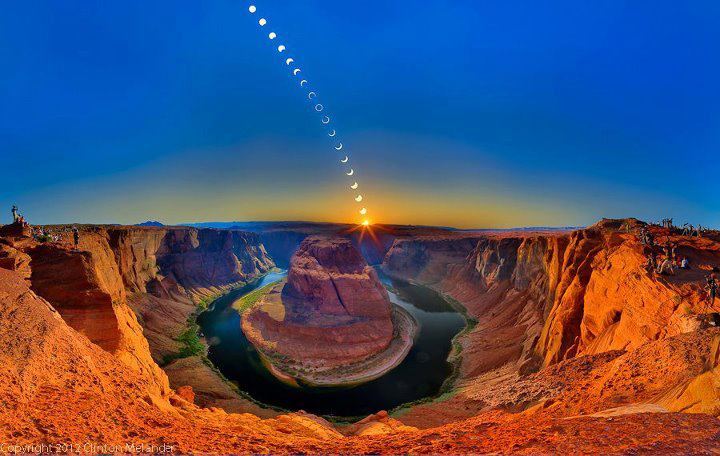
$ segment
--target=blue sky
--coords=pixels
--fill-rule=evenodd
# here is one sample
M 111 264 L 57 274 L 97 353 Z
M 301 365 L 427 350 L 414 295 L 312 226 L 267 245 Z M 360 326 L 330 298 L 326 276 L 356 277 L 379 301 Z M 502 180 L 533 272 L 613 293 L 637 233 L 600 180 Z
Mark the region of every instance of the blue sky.
M 329 141 L 274 45 L 283 42 L 328 108 L 353 159 L 374 221 L 476 227 L 590 224 L 602 217 L 636 216 L 650 220 L 672 215 L 678 221 L 720 226 L 719 164 L 720 136 L 720 3 L 715 2 L 625 1 L 579 2 L 387 1 L 256 1 L 258 14 L 248 15 L 248 2 L 224 1 L 123 2 L 33 1 L 7 3 L 0 18 L 0 152 L 4 170 L 0 206 L 16 203 L 36 223 L 76 222 L 131 223 L 155 218 L 170 223 L 206 220 L 299 219 L 353 221 L 357 211 Z M 256 23 L 260 14 L 270 22 L 263 30 Z M 270 43 L 265 33 L 275 30 L 280 38 Z

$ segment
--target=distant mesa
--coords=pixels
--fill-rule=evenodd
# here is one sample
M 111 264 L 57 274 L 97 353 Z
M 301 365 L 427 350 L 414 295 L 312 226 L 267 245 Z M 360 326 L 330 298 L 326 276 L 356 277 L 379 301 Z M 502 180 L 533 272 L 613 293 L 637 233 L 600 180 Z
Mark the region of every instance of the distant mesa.
M 312 236 L 304 240 L 292 258 L 287 280 L 276 285 L 242 316 L 242 328 L 248 339 L 259 352 L 266 366 L 277 378 L 295 386 L 352 386 L 380 377 L 400 363 L 410 350 L 417 327 L 415 320 L 404 310 L 392 304 L 374 269 L 370 267 L 348 239 Z
M 150 227 L 161 227 L 165 226 L 164 224 L 158 221 L 151 221 L 149 220 L 144 222 L 136 224 L 135 226 Z

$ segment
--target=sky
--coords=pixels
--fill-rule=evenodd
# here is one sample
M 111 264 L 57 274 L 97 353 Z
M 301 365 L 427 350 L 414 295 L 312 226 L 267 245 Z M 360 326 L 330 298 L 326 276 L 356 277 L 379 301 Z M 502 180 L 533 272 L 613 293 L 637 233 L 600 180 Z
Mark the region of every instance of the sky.
M 283 60 L 290 54 L 323 100 L 352 160 L 373 222 L 454 226 L 463 228 L 589 225 L 603 217 L 636 217 L 650 221 L 672 216 L 677 221 L 720 227 L 720 3 L 715 1 L 438 1 L 434 0 L 296 1 L 40 1 L 5 3 L 0 19 L 0 224 L 10 221 L 10 206 L 16 203 L 31 223 L 112 223 L 277 220 L 360 221 L 332 143 Z M 259 15 L 269 19 L 264 29 L 257 25 Z M 288 47 L 284 55 L 274 49 L 281 42 Z M 276 41 L 266 39 L 270 29 L 279 35 Z M 247 13 L 252 2 L 259 13 Z

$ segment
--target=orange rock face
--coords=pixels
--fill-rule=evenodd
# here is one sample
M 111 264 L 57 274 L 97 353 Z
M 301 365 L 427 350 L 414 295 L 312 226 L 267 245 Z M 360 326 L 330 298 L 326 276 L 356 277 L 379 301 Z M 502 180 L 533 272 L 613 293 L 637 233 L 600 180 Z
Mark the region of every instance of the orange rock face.
M 175 339 L 185 327 L 199 300 L 222 293 L 231 287 L 265 272 L 273 266 L 255 235 L 250 233 L 186 228 L 81 227 L 79 251 L 71 247 L 70 236 L 65 236 L 62 243 L 36 244 L 29 236 L 29 231 L 5 230 L 10 235 L 0 239 L 0 266 L 17 272 L 27 278 L 33 291 L 50 302 L 68 325 L 97 345 L 155 381 L 155 393 L 166 394 L 169 388 L 168 377 L 155 363 L 182 347 Z
M 339 426 L 301 411 L 263 419 L 251 413 L 231 413 L 212 406 L 211 397 L 221 385 L 188 386 L 195 374 L 183 376 L 176 393 L 150 354 L 173 349 L 173 332 L 194 311 L 196 303 L 266 270 L 271 264 L 255 235 L 238 232 L 219 233 L 183 228 L 82 227 L 80 249 L 72 249 L 66 237 L 61 244 L 36 244 L 25 231 L 0 226 L 0 445 L 73 443 L 119 446 L 115 450 L 87 447 L 86 452 L 129 452 L 125 444 L 170 445 L 174 453 L 247 454 L 438 454 L 489 453 L 522 454 L 579 453 L 602 454 L 646 452 L 677 454 L 717 452 L 720 444 L 720 329 L 713 326 L 720 301 L 711 307 L 702 283 L 705 275 L 720 264 L 720 233 L 714 231 L 699 239 L 652 226 L 657 242 L 676 242 L 678 255 L 689 258 L 691 269 L 664 276 L 644 270 L 644 249 L 633 232 L 640 222 L 607 220 L 586 229 L 569 232 L 468 233 L 409 235 L 396 239 L 383 264 L 388 273 L 423 283 L 449 296 L 474 322 L 457 341 L 461 348 L 458 375 L 451 391 L 435 400 L 386 413 L 381 411 L 350 425 Z M 366 266 L 340 242 L 334 246 L 320 244 L 303 250 L 296 272 L 288 278 L 290 298 L 308 295 L 313 298 L 282 309 L 294 322 L 335 320 L 382 321 L 387 314 L 382 293 Z M 301 337 L 325 337 L 341 346 L 346 340 L 328 330 L 329 335 L 310 332 Z M 374 307 L 367 310 L 358 295 L 367 293 Z M 201 372 L 202 362 L 196 362 L 189 371 L 177 365 L 184 373 Z M 228 398 L 234 410 L 253 411 Z M 332 283 L 343 283 L 347 292 L 334 291 Z M 4 448 L 0 452 L 22 451 L 22 447 Z M 337 264 L 334 249 L 345 263 Z
M 288 301 L 288 317 L 295 321 L 311 321 L 329 316 L 353 319 L 360 318 L 389 320 L 391 313 L 391 307 L 387 292 L 380 282 L 374 269 L 370 267 L 348 239 L 340 239 L 310 238 L 303 242 L 292 258 L 286 285 L 283 289 L 283 299 Z
M 387 349 L 393 339 L 393 324 L 391 306 L 387 292 L 380 282 L 374 269 L 368 265 L 348 239 L 311 237 L 305 240 L 293 256 L 286 283 L 279 286 L 243 315 L 243 330 L 250 341 L 263 353 L 289 358 L 302 366 L 331 368 L 364 360 Z
M 635 234 L 640 222 L 606 220 L 586 229 L 569 232 L 527 233 L 485 233 L 458 239 L 445 236 L 397 241 L 385 259 L 385 270 L 392 274 L 426 283 L 459 301 L 477 323 L 459 341 L 462 347 L 459 384 L 468 388 L 462 394 L 480 390 L 481 383 L 492 392 L 501 385 L 513 385 L 517 378 L 574 358 L 618 350 L 636 350 L 658 340 L 666 341 L 683 333 L 697 330 L 701 315 L 712 310 L 706 307 L 707 295 L 703 289 L 704 277 L 712 268 L 720 264 L 720 245 L 713 235 L 698 239 L 671 233 L 659 228 L 652 228 L 659 240 L 678 243 L 678 255 L 690 258 L 691 270 L 679 270 L 674 276 L 657 275 L 644 270 L 644 249 Z M 457 401 L 472 405 L 463 412 L 447 415 L 440 411 L 431 422 L 444 422 L 485 409 L 490 401 L 457 397 Z M 715 413 L 718 389 L 696 404 L 694 410 Z M 678 379 L 674 376 L 661 384 L 656 392 L 659 396 L 664 387 L 670 393 Z M 417 409 L 416 417 L 407 421 L 415 424 L 428 423 Z M 648 388 L 639 377 L 634 388 Z M 414 268 L 405 268 L 405 263 L 414 263 Z

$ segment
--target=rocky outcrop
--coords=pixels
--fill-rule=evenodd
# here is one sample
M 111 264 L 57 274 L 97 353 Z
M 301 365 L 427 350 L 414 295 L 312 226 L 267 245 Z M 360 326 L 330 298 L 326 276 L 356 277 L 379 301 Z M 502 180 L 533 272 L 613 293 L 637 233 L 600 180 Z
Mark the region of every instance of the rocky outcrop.
M 334 384 L 346 383 L 351 376 L 354 380 L 375 378 L 380 371 L 384 372 L 385 362 L 394 365 L 403 359 L 412 342 L 413 326 L 405 314 L 392 308 L 387 292 L 380 282 L 374 269 L 367 264 L 349 239 L 312 237 L 305 240 L 293 257 L 287 281 L 278 285 L 242 316 L 242 327 L 247 337 L 275 368 L 310 383 L 333 383 L 330 379 L 335 374 Z M 374 365 L 365 365 L 355 373 L 352 365 L 370 362 Z M 344 374 L 330 372 L 342 367 Z
M 129 301 L 143 324 L 155 358 L 159 361 L 178 350 L 179 346 L 175 339 L 186 326 L 188 318 L 196 311 L 197 305 L 215 297 L 270 270 L 275 265 L 265 251 L 257 234 L 238 231 L 188 228 L 118 227 L 107 229 L 104 234 L 116 260 L 121 278 L 129 296 Z
M 0 267 L 0 342 L 4 348 L 0 353 L 0 386 L 0 438 L 7 452 L 36 453 L 62 451 L 48 445 L 73 444 L 73 452 L 88 453 L 164 452 L 217 454 L 222 453 L 287 453 L 294 446 L 310 448 L 343 437 L 328 421 L 303 413 L 296 413 L 265 420 L 249 414 L 229 414 L 219 409 L 202 409 L 192 404 L 196 399 L 192 389 L 180 388 L 178 394 L 170 391 L 158 396 L 154 377 L 138 372 L 70 327 L 49 302 L 38 296 L 16 272 Z M 165 444 L 164 450 L 149 451 Z M 25 450 L 21 445 L 37 445 Z
M 380 282 L 374 269 L 368 265 L 349 241 L 344 239 L 310 238 L 302 244 L 293 257 L 292 264 L 288 274 L 287 283 L 282 292 L 283 301 L 288 303 L 288 319 L 295 321 L 312 323 L 313 319 L 324 320 L 328 316 L 334 320 L 338 318 L 353 321 L 359 319 L 377 319 L 390 326 L 391 306 L 387 292 Z M 385 340 L 389 340 L 390 334 L 385 334 Z
M 107 229 L 108 241 L 116 255 L 123 281 L 130 292 L 148 293 L 159 298 L 191 297 L 195 300 L 214 295 L 234 285 L 259 275 L 274 267 L 274 263 L 267 254 L 257 234 L 239 231 L 189 228 L 137 228 L 123 227 Z
M 702 288 L 704 276 L 720 262 L 720 244 L 714 237 L 692 238 L 657 227 L 652 229 L 656 238 L 677 243 L 677 255 L 689 257 L 693 269 L 680 271 L 674 276 L 660 276 L 646 271 L 644 249 L 634 233 L 641 224 L 635 220 L 605 220 L 589 228 L 570 232 L 516 233 L 480 233 L 467 238 L 445 237 L 396 241 L 383 263 L 389 274 L 429 284 L 459 302 L 477 323 L 460 340 L 462 355 L 458 385 L 473 385 L 477 381 L 504 373 L 525 375 L 573 358 L 619 350 L 634 350 L 659 339 L 669 338 L 697 328 L 695 314 L 707 312 L 704 302 L 706 295 Z
M 182 347 L 176 338 L 187 327 L 188 319 L 202 301 L 258 276 L 273 267 L 256 234 L 232 231 L 202 230 L 190 228 L 92 227 L 80 227 L 80 249 L 72 249 L 69 230 L 62 226 L 53 229 L 63 235 L 60 243 L 36 243 L 30 236 L 29 231 L 4 229 L 7 236 L 0 239 L 0 267 L 14 271 L 27 278 L 33 291 L 51 303 L 66 323 L 89 340 L 153 381 L 157 395 L 166 395 L 169 390 L 168 378 L 156 364 Z

